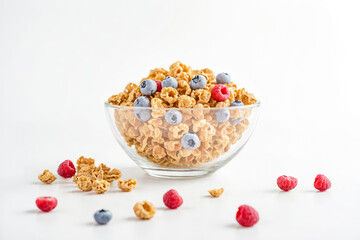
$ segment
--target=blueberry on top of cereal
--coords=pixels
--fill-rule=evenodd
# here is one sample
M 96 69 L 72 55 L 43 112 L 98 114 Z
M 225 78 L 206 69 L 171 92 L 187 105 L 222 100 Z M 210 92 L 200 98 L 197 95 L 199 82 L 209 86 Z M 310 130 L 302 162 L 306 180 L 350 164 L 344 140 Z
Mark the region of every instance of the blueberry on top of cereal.
M 229 106 L 244 106 L 244 103 L 240 100 L 235 100 L 229 104 L 231 105 Z
M 229 74 L 227 73 L 221 72 L 223 73 L 219 73 L 216 77 L 216 82 L 219 84 L 230 84 L 231 82 L 231 78 Z
M 142 81 L 140 85 L 140 90 L 143 95 L 147 95 L 149 96 L 154 94 L 157 90 L 157 86 L 156 82 L 150 79 L 145 79 L 147 80 Z
M 177 89 L 178 87 L 178 83 L 176 79 L 172 77 L 169 76 L 165 78 L 161 83 L 162 88 L 169 87 L 173 87 L 171 88 Z
M 207 79 L 203 76 L 201 75 L 197 75 L 190 81 L 190 85 L 191 89 L 195 90 L 197 89 L 201 89 L 205 87 L 207 83 Z

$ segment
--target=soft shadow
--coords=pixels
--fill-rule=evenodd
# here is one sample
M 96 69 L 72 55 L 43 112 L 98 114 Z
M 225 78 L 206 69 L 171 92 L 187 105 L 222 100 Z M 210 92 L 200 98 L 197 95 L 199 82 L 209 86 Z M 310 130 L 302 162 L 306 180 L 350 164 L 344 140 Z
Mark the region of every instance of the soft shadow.
M 24 213 L 31 214 L 43 214 L 46 213 L 39 210 L 35 209 L 30 209 L 23 212 L 26 212 Z
M 39 181 L 34 182 L 36 181 L 30 183 L 33 185 L 49 185 L 51 184 L 46 184 Z
M 67 191 L 70 193 L 87 193 L 89 192 L 85 192 L 78 189 L 74 189 L 76 190 Z
M 326 194 L 326 192 L 322 192 L 315 189 L 314 190 L 306 189 L 308 190 L 303 190 L 303 192 L 308 193 L 321 194 L 319 193 L 323 194 Z
M 210 195 L 203 195 L 203 198 L 214 199 L 218 199 L 222 197 L 214 197 Z
M 101 226 L 105 226 L 107 224 L 103 224 L 105 225 L 98 224 L 94 221 L 92 222 L 87 222 L 83 224 L 85 225 L 95 227 Z
M 164 211 L 171 211 L 169 212 L 175 211 L 179 211 L 183 210 L 190 209 L 189 207 L 184 207 L 182 205 L 180 209 L 172 209 L 165 207 L 161 207 L 157 208 L 157 210 Z
M 138 222 L 143 221 L 147 221 L 145 220 L 141 220 L 138 218 L 134 216 L 130 216 L 132 217 L 126 217 L 125 220 L 130 221 L 136 221 Z
M 225 226 L 225 227 L 235 229 L 246 229 L 246 228 L 237 223 L 231 223 L 226 225 Z

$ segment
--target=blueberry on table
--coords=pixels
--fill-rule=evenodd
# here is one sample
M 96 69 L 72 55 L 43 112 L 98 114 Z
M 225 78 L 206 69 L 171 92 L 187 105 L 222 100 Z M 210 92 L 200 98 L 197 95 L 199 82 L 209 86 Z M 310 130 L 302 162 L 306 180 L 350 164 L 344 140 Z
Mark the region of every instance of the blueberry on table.
M 227 73 L 221 72 L 223 73 L 219 73 L 216 77 L 216 82 L 219 84 L 230 84 L 231 82 L 231 78 L 229 74 Z
M 96 211 L 94 215 L 94 218 L 97 223 L 103 225 L 108 223 L 112 218 L 112 213 L 108 210 L 101 209 L 101 210 Z
M 165 114 L 165 118 L 166 122 L 170 123 L 168 124 L 176 125 L 180 123 L 181 123 L 182 119 L 182 115 L 179 111 L 175 110 L 171 110 L 169 111 Z
M 176 79 L 172 77 L 168 76 L 170 77 L 166 77 L 161 83 L 162 88 L 171 87 L 175 89 L 177 89 L 178 85 L 178 83 Z
M 198 148 L 200 146 L 200 142 L 199 138 L 196 133 L 189 132 L 189 133 L 184 134 L 182 138 L 181 137 L 181 142 L 182 146 L 186 149 L 191 150 Z
M 228 119 L 229 121 L 230 115 L 230 111 L 227 109 L 220 109 L 215 111 L 215 117 L 218 122 L 222 123 L 227 121 Z
M 142 97 L 138 97 L 134 102 L 134 107 L 151 107 L 150 101 L 147 97 L 141 96 Z
M 190 81 L 190 85 L 191 89 L 195 90 L 197 89 L 201 89 L 205 87 L 207 83 L 207 79 L 203 76 L 201 75 L 197 75 Z
M 240 100 L 236 100 L 232 102 L 231 101 L 230 106 L 244 106 L 244 103 Z
M 143 95 L 145 95 L 149 96 L 154 94 L 157 90 L 157 85 L 155 81 L 149 79 L 145 79 L 147 80 L 142 81 L 140 85 L 140 90 Z

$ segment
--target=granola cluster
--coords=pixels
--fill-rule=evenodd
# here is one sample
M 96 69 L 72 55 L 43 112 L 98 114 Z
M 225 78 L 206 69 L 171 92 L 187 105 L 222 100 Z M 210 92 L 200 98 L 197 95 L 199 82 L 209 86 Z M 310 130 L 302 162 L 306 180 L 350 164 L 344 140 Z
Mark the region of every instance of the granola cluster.
M 138 202 L 134 205 L 133 209 L 136 216 L 141 219 L 146 220 L 150 219 L 155 215 L 156 211 L 156 210 L 155 206 L 151 203 L 147 201 L 142 201 L 144 202 Z
M 148 79 L 160 81 L 169 76 L 176 79 L 178 85 L 176 89 L 172 87 L 165 87 L 151 96 L 144 96 L 150 100 L 152 109 L 150 118 L 146 121 L 140 121 L 135 115 L 133 109 L 125 109 L 121 108 L 115 109 L 114 115 L 117 128 L 129 146 L 134 146 L 139 155 L 160 166 L 183 167 L 190 167 L 206 163 L 222 155 L 229 150 L 231 145 L 238 141 L 249 126 L 248 118 L 251 113 L 251 108 L 236 108 L 230 111 L 229 119 L 220 123 L 216 118 L 214 108 L 229 107 L 231 102 L 239 99 L 245 105 L 255 104 L 257 101 L 253 94 L 249 93 L 242 88 L 238 89 L 234 83 L 224 84 L 229 89 L 229 97 L 225 101 L 219 102 L 213 98 L 211 92 L 216 83 L 214 73 L 208 68 L 197 70 L 176 61 L 168 70 L 161 68 L 156 68 L 150 71 L 149 75 L 140 82 Z M 107 99 L 110 104 L 122 106 L 134 106 L 134 101 L 143 95 L 140 90 L 140 86 L 130 82 L 122 92 Z M 200 141 L 200 146 L 194 150 L 185 149 L 181 143 L 181 138 L 188 132 L 196 133 Z M 164 108 L 182 108 L 177 110 L 182 114 L 182 122 L 176 125 L 169 124 L 165 119 L 165 115 L 168 110 Z M 207 85 L 201 89 L 191 89 L 190 82 L 197 74 L 206 77 Z
M 48 184 L 50 184 L 56 180 L 56 178 L 52 172 L 51 172 L 47 169 L 45 169 L 42 174 L 39 175 L 38 178 L 41 182 Z
M 224 188 L 219 188 L 221 189 L 213 189 L 208 191 L 211 196 L 216 197 L 220 197 L 224 191 Z
M 137 184 L 137 180 L 135 179 L 130 179 L 126 180 L 120 179 L 118 181 L 118 186 L 121 190 L 125 192 L 129 192 L 133 190 L 136 186 Z
M 110 188 L 110 184 L 114 181 L 120 179 L 121 175 L 121 171 L 117 169 L 112 169 L 108 167 L 104 164 L 101 164 L 98 166 L 95 165 L 95 160 L 91 158 L 86 158 L 82 156 L 77 160 L 77 174 L 73 177 L 73 181 L 77 184 L 78 188 L 83 191 L 89 191 L 93 190 L 97 193 L 100 194 L 104 193 Z

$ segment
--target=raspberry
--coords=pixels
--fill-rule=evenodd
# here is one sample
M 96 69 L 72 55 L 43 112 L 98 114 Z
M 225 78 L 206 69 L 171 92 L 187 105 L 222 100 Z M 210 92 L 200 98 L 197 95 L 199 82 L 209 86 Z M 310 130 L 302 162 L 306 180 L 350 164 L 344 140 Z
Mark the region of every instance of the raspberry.
M 331 187 L 331 182 L 325 175 L 319 174 L 318 174 L 315 179 L 314 186 L 317 190 L 321 191 L 325 191 Z
M 284 191 L 288 191 L 293 189 L 297 186 L 298 180 L 294 177 L 283 175 L 277 178 L 277 183 L 278 187 Z
M 163 199 L 164 204 L 169 208 L 171 209 L 175 209 L 181 206 L 183 202 L 183 200 L 181 196 L 180 196 L 176 190 L 172 189 L 170 190 L 164 194 Z
M 49 212 L 54 209 L 57 205 L 57 199 L 55 197 L 45 196 L 43 197 L 38 197 L 36 200 L 36 204 L 39 209 L 44 212 Z
M 155 81 L 157 85 L 157 88 L 156 92 L 161 92 L 162 88 L 162 82 L 160 81 Z
M 60 176 L 66 178 L 70 178 L 74 176 L 76 172 L 76 170 L 73 163 L 69 160 L 66 160 L 60 164 L 57 171 Z
M 236 219 L 238 223 L 244 227 L 250 227 L 254 225 L 259 221 L 259 217 L 258 213 L 255 209 L 250 206 L 246 205 L 241 205 L 238 209 L 238 211 L 236 215 Z
M 220 84 L 218 84 L 214 86 L 211 92 L 211 96 L 217 101 L 220 102 L 224 101 L 228 99 L 230 95 L 229 89 L 224 85 Z

